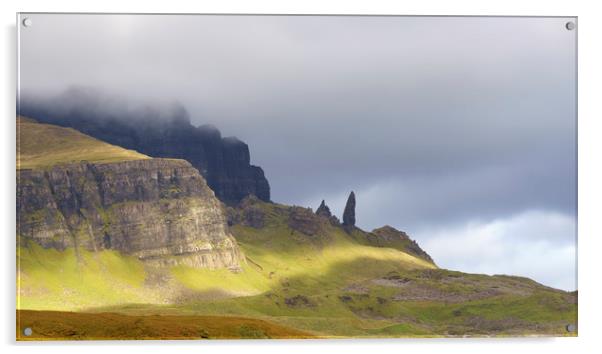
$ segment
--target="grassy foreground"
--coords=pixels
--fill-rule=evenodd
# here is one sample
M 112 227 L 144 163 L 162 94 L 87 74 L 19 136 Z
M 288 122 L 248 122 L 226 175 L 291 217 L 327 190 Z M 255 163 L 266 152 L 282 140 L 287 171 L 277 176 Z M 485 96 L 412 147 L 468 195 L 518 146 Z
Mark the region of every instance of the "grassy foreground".
M 91 314 L 83 313 L 48 311 L 32 311 L 22 310 L 17 312 L 17 340 L 100 340 L 104 339 L 117 340 L 135 339 L 140 340 L 181 339 L 267 339 L 290 338 L 315 338 L 310 334 L 261 320 L 236 317 L 198 316 L 163 316 L 159 315 L 145 316 L 131 316 L 114 313 Z M 24 328 L 33 328 L 31 335 L 27 336 L 23 334 Z

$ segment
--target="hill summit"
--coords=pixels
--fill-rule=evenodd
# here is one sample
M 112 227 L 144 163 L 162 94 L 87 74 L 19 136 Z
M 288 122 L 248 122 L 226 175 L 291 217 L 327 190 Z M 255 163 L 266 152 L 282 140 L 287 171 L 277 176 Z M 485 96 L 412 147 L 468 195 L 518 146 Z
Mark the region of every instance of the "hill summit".
M 100 108 L 107 104 L 99 93 L 75 87 L 52 99 L 23 102 L 19 108 L 22 114 L 32 117 L 42 122 L 75 129 L 90 136 L 120 147 L 137 151 L 152 157 L 177 158 L 187 160 L 200 172 L 219 200 L 229 205 L 235 205 L 248 195 L 254 195 L 264 201 L 270 201 L 270 186 L 262 168 L 251 164 L 249 146 L 235 137 L 223 137 L 217 128 L 209 124 L 194 126 L 184 108 L 180 106 L 170 107 L 167 112 L 159 112 L 155 107 L 145 106 L 133 111 L 127 107 L 104 110 Z
M 32 119 L 24 117 L 17 117 L 16 125 L 17 133 L 17 169 L 26 169 L 50 167 L 57 164 L 74 163 L 85 161 L 97 163 L 108 163 L 118 161 L 126 161 L 150 159 L 150 157 L 137 152 L 112 145 L 83 134 L 76 130 L 48 124 L 42 124 Z

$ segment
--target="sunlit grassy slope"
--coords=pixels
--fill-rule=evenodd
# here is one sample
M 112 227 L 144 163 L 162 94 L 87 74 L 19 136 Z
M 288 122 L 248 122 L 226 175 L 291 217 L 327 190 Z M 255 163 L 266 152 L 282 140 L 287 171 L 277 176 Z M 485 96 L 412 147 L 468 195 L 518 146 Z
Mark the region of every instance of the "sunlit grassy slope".
M 150 157 L 134 151 L 108 144 L 81 133 L 73 129 L 46 124 L 41 124 L 29 118 L 17 117 L 17 169 L 45 168 L 58 164 L 63 164 L 84 161 L 100 163 L 145 159 Z
M 268 218 L 265 227 L 258 229 L 237 225 L 232 230 L 249 261 L 244 273 L 253 274 L 253 282 L 245 283 L 246 274 L 232 274 L 215 283 L 261 293 L 251 296 L 207 300 L 203 299 L 175 307 L 154 308 L 154 311 L 173 313 L 238 315 L 263 318 L 324 336 L 422 336 L 445 335 L 517 335 L 540 334 L 575 335 L 564 330 L 567 323 L 576 323 L 576 295 L 545 287 L 529 279 L 517 277 L 476 275 L 438 269 L 431 263 L 394 249 L 373 247 L 363 244 L 361 233 L 349 235 L 337 227 L 327 228 L 326 234 L 313 238 L 290 229 L 286 223 L 288 207 L 275 204 L 259 203 Z M 205 271 L 180 268 L 175 273 L 187 286 L 201 290 L 205 287 L 193 281 Z M 132 306 L 126 310 L 132 313 L 144 313 L 149 308 Z
M 96 253 L 80 250 L 77 255 L 73 249 L 59 251 L 52 249 L 45 249 L 31 242 L 25 247 L 20 247 L 17 252 L 18 272 L 17 284 L 19 295 L 17 299 L 17 307 L 21 309 L 62 310 L 79 310 L 90 307 L 123 304 L 125 298 L 129 302 L 150 302 L 159 300 L 152 291 L 144 289 L 145 271 L 142 263 L 135 258 L 124 256 L 114 251 L 105 251 Z
M 239 274 L 224 270 L 213 271 L 179 267 L 162 270 L 160 275 L 171 279 L 163 284 L 154 283 L 156 269 L 146 268 L 138 261 L 112 252 L 81 252 L 79 262 L 73 251 L 57 252 L 30 245 L 20 253 L 22 294 L 20 308 L 25 309 L 83 310 L 101 313 L 109 311 L 137 315 L 233 316 L 262 319 L 322 336 L 377 336 L 502 335 L 527 335 L 532 334 L 575 335 L 564 330 L 567 323 L 576 323 L 576 295 L 542 286 L 528 279 L 516 277 L 476 275 L 437 269 L 433 264 L 394 249 L 366 246 L 357 241 L 358 235 L 348 235 L 341 228 L 329 227 L 323 235 L 312 237 L 291 230 L 286 223 L 288 206 L 261 203 L 267 217 L 266 226 L 259 229 L 237 225 L 232 230 L 248 260 Z
M 247 258 L 247 263 L 244 267 L 244 272 L 235 274 L 224 271 L 211 271 L 181 267 L 172 269 L 174 276 L 189 287 L 201 291 L 208 291 L 214 288 L 241 293 L 254 294 L 280 287 L 283 282 L 290 286 L 311 287 L 340 287 L 353 280 L 366 279 L 386 273 L 386 271 L 436 268 L 433 264 L 409 254 L 390 248 L 380 248 L 364 245 L 356 241 L 353 236 L 346 233 L 339 227 L 328 227 L 323 235 L 312 237 L 296 232 L 288 227 L 285 215 L 289 207 L 275 204 L 260 203 L 268 218 L 265 227 L 258 229 L 238 225 L 231 229 Z M 199 278 L 210 280 L 199 282 Z
M 45 249 L 33 243 L 19 249 L 20 283 L 24 295 L 21 299 L 20 308 L 27 309 L 81 310 L 99 306 L 116 305 L 120 303 L 158 303 L 203 298 L 218 298 L 255 295 L 278 289 L 284 284 L 288 287 L 313 289 L 342 287 L 349 282 L 372 278 L 392 271 L 436 268 L 433 264 L 394 249 L 373 247 L 360 244 L 339 228 L 331 228 L 326 238 L 310 239 L 305 235 L 292 233 L 282 217 L 275 212 L 288 207 L 271 204 L 264 204 L 270 219 L 264 229 L 237 226 L 232 230 L 247 258 L 241 272 L 236 273 L 225 269 L 217 270 L 197 269 L 181 266 L 168 269 L 145 268 L 139 260 L 111 251 L 94 252 L 69 249 L 62 252 L 52 249 Z M 152 281 L 157 272 L 166 273 L 170 279 L 170 286 L 162 287 Z

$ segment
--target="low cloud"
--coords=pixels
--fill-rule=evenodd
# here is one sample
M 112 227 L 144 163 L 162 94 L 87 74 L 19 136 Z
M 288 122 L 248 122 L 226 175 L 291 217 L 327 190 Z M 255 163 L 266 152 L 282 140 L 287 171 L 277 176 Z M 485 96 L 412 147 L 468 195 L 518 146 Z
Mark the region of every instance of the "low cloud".
M 454 227 L 436 228 L 426 228 L 416 233 L 415 237 L 421 240 L 422 247 L 436 260 L 438 265 L 444 268 L 454 268 L 474 273 L 519 275 L 529 277 L 549 286 L 569 290 L 576 290 L 576 258 L 575 219 L 568 215 L 553 212 L 535 211 L 528 211 L 511 217 L 484 222 L 472 221 Z

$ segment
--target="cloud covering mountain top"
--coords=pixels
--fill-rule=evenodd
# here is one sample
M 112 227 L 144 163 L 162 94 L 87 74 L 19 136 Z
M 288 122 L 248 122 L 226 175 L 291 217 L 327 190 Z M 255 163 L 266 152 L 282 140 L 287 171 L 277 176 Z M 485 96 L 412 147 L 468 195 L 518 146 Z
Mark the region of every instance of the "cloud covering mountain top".
M 133 102 L 153 102 L 160 107 L 158 117 L 186 113 L 195 125 L 214 124 L 225 134 L 237 136 L 250 145 L 252 163 L 263 167 L 272 187 L 273 201 L 316 207 L 323 198 L 339 216 L 351 189 L 357 194 L 357 226 L 369 229 L 387 224 L 406 231 L 435 251 L 434 240 L 457 240 L 458 247 L 477 226 L 513 224 L 518 216 L 531 226 L 495 232 L 496 244 L 523 250 L 515 268 L 497 267 L 491 259 L 477 252 L 469 256 L 475 261 L 468 264 L 450 250 L 444 266 L 469 271 L 508 271 L 525 275 L 534 263 L 555 265 L 531 276 L 553 286 L 575 289 L 574 271 L 553 277 L 555 266 L 574 270 L 574 252 L 565 252 L 566 257 L 554 256 L 574 245 L 574 230 L 570 227 L 546 241 L 550 252 L 542 252 L 531 234 L 560 218 L 574 224 L 576 216 L 576 94 L 575 57 L 576 31 L 566 31 L 564 18 L 224 16 L 33 15 L 34 26 L 21 30 L 20 83 L 22 100 L 50 98 L 59 106 L 77 105 L 77 98 L 52 99 L 74 85 L 94 88 L 85 95 L 112 97 L 98 104 L 100 110 L 128 107 Z M 171 103 L 177 101 L 186 111 L 176 109 Z

